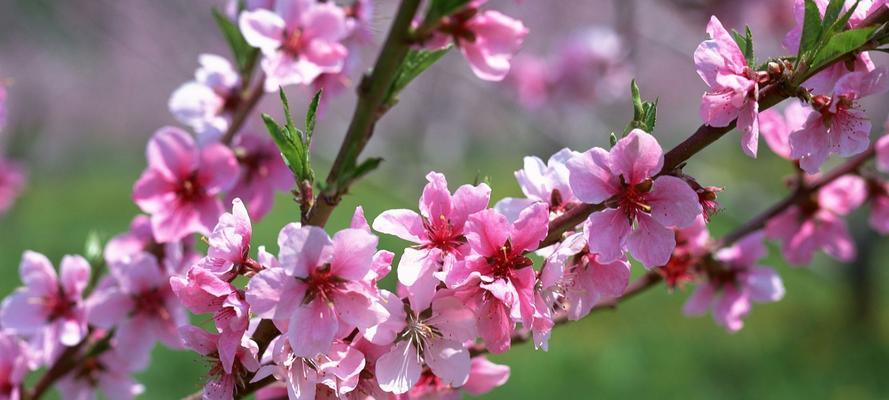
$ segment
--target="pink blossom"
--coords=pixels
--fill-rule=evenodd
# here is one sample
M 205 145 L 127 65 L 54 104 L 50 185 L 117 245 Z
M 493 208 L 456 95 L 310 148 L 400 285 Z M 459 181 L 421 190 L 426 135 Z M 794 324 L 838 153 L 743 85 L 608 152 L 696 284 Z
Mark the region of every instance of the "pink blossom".
M 171 276 L 177 276 L 182 274 L 200 258 L 194 250 L 193 240 L 185 239 L 178 241 L 163 243 L 156 242 L 149 217 L 144 215 L 138 215 L 132 221 L 128 232 L 112 237 L 105 246 L 104 255 L 106 263 L 114 263 L 133 256 L 138 253 L 147 252 L 155 256 L 163 266 L 165 273 Z
M 749 313 L 752 302 L 766 303 L 779 301 L 783 297 L 785 290 L 780 277 L 774 270 L 755 264 L 767 253 L 763 242 L 764 234 L 760 231 L 746 237 L 733 246 L 716 252 L 715 259 L 721 263 L 719 270 L 708 272 L 708 281 L 699 285 L 684 306 L 683 310 L 686 315 L 701 315 L 711 310 L 716 323 L 724 327 L 731 332 L 736 332 L 743 327 L 743 317 Z
M 199 58 L 200 65 L 195 74 L 195 80 L 183 84 L 173 92 L 168 102 L 168 107 L 175 118 L 195 131 L 204 143 L 217 139 L 227 130 L 231 122 L 231 118 L 240 98 L 240 76 L 227 59 L 213 54 L 202 54 Z
M 815 112 L 810 113 L 804 126 L 790 135 L 791 156 L 799 161 L 801 168 L 809 173 L 816 173 L 831 154 L 836 153 L 843 157 L 848 157 L 862 152 L 868 147 L 871 128 L 871 123 L 864 112 L 858 108 L 857 100 L 868 95 L 884 92 L 889 88 L 889 82 L 886 78 L 887 71 L 884 67 L 868 72 L 856 72 L 848 73 L 838 80 L 831 98 L 817 97 L 813 100 L 815 107 Z
M 467 223 L 466 237 L 472 251 L 465 259 L 457 263 L 447 276 L 445 282 L 449 288 L 457 288 L 464 292 L 461 296 L 469 307 L 476 311 L 478 332 L 492 352 L 499 353 L 506 351 L 510 345 L 510 337 L 514 322 L 521 321 L 525 327 L 531 327 L 535 319 L 540 317 L 535 305 L 534 292 L 536 277 L 532 260 L 525 256 L 526 252 L 537 250 L 540 242 L 546 237 L 548 225 L 548 212 L 546 204 L 538 203 L 523 210 L 513 224 L 506 217 L 492 209 L 483 210 L 470 216 Z
M 284 382 L 287 388 L 288 398 L 292 400 L 314 400 L 320 387 L 323 392 L 326 388 L 333 391 L 337 399 L 356 389 L 359 381 L 359 375 L 365 366 L 365 359 L 361 352 L 345 343 L 337 341 L 330 345 L 328 351 L 309 357 L 300 357 L 293 352 L 289 343 L 282 335 L 273 340 L 262 360 L 262 367 L 257 371 L 254 381 L 273 375 L 277 380 Z
M 241 172 L 235 185 L 228 194 L 228 201 L 232 201 L 236 198 L 242 199 L 246 205 L 250 215 L 257 220 L 262 219 L 272 208 L 276 191 L 288 191 L 294 187 L 294 179 L 290 171 L 284 163 L 277 146 L 269 138 L 254 134 L 241 134 L 235 140 L 233 147 Z
M 809 264 L 813 253 L 820 249 L 832 257 L 844 262 L 851 262 L 856 257 L 856 249 L 843 217 L 862 204 L 867 196 L 867 183 L 861 178 L 850 174 L 837 179 L 820 190 L 816 195 L 800 204 L 792 207 L 768 221 L 765 232 L 769 237 L 782 242 L 782 252 L 786 260 L 792 264 L 803 265 Z
M 712 242 L 704 215 L 700 215 L 693 224 L 687 227 L 675 230 L 676 245 L 668 262 L 656 270 L 663 278 L 670 289 L 674 289 L 695 279 L 694 268 L 702 263 L 702 257 L 708 257 L 711 250 Z
M 470 355 L 463 343 L 475 339 L 475 315 L 456 297 L 439 297 L 432 301 L 431 313 L 419 312 L 405 308 L 396 296 L 389 296 L 390 325 L 379 330 L 389 330 L 389 333 L 377 332 L 371 340 L 375 342 L 380 339 L 393 343 L 390 351 L 380 356 L 376 363 L 376 378 L 381 388 L 385 391 L 400 394 L 408 392 L 419 380 L 424 363 L 444 384 L 454 387 L 462 386 L 467 380 L 470 370 Z
M 632 77 L 632 64 L 628 58 L 628 45 L 612 28 L 601 26 L 594 26 L 573 34 L 564 39 L 564 45 L 559 48 L 555 57 L 557 60 L 550 73 L 555 74 L 553 88 L 554 96 L 573 101 L 603 100 L 608 101 L 619 98 L 624 95 Z
M 60 272 L 58 276 L 51 263 L 44 255 L 27 250 L 22 257 L 19 270 L 24 286 L 20 288 L 4 299 L 0 308 L 0 324 L 6 330 L 17 335 L 35 336 L 34 343 L 39 343 L 37 350 L 45 362 L 52 362 L 61 350 L 60 344 L 64 346 L 74 346 L 85 338 L 87 331 L 87 323 L 86 312 L 82 297 L 83 292 L 89 282 L 90 266 L 86 260 L 79 256 L 65 256 L 60 263 Z
M 236 158 L 228 148 L 218 143 L 211 143 L 199 149 L 187 133 L 175 127 L 165 127 L 156 132 L 147 145 L 148 167 L 133 187 L 133 199 L 142 210 L 150 215 L 152 228 L 156 241 L 162 243 L 177 241 L 192 233 L 208 234 L 223 211 L 222 204 L 217 195 L 233 186 L 238 173 Z
M 289 224 L 281 230 L 278 238 L 280 267 L 265 269 L 250 280 L 247 290 L 247 300 L 255 314 L 263 318 L 273 318 L 286 332 L 286 336 L 293 353 L 300 357 L 311 357 L 327 351 L 334 339 L 349 335 L 354 328 L 365 329 L 378 324 L 387 318 L 388 312 L 379 302 L 378 293 L 370 274 L 378 239 L 363 229 L 345 229 L 336 233 L 332 240 L 322 228 Z
M 232 213 L 223 213 L 208 239 L 208 255 L 197 263 L 200 267 L 214 273 L 227 280 L 231 280 L 237 275 L 250 270 L 254 271 L 260 268 L 255 262 L 249 258 L 250 245 L 252 234 L 252 225 L 246 209 L 240 199 L 236 198 L 232 202 Z
M 127 367 L 126 354 L 121 354 L 122 349 L 114 349 L 96 357 L 90 358 L 75 366 L 74 370 L 67 374 L 58 381 L 57 386 L 63 400 L 74 400 L 95 399 L 98 391 L 102 392 L 106 398 L 118 400 L 131 400 L 145 391 L 144 386 L 135 381 L 131 375 L 133 371 Z
M 445 19 L 431 42 L 442 46 L 447 42 L 447 37 L 451 38 L 469 63 L 470 67 L 475 75 L 481 79 L 489 81 L 500 81 L 508 75 L 512 58 L 519 49 L 528 33 L 528 30 L 521 21 L 492 10 L 481 11 L 477 8 L 484 2 L 476 1 L 471 3 L 464 10 Z
M 449 271 L 466 253 L 464 230 L 467 219 L 470 215 L 486 208 L 489 201 L 491 189 L 485 184 L 460 186 L 451 196 L 445 176 L 431 171 L 426 177 L 429 183 L 425 187 L 419 205 L 420 213 L 405 209 L 389 210 L 384 212 L 374 220 L 373 228 L 380 232 L 393 235 L 418 245 L 405 249 L 397 269 L 399 282 L 405 286 L 414 309 L 422 310 L 428 307 L 439 281 L 434 275 L 439 271 Z
M 876 67 L 867 52 L 859 53 L 849 69 L 850 63 L 836 63 L 828 67 L 805 82 L 805 86 L 812 89 L 816 93 L 825 93 L 830 92 L 839 79 L 849 72 L 870 72 Z M 799 48 L 804 21 L 804 0 L 796 0 L 793 9 L 795 24 L 792 30 L 786 34 L 783 44 L 789 51 L 796 53 Z M 860 0 L 847 23 L 849 28 L 858 28 L 867 17 L 885 6 L 885 0 Z M 814 0 L 823 19 L 829 0 Z M 857 2 L 853 0 L 846 0 L 843 7 L 843 13 L 847 12 Z
M 346 41 L 353 41 L 364 44 L 372 43 L 373 37 L 373 28 L 372 24 L 375 9 L 374 0 L 353 0 L 351 4 L 345 7 L 345 12 L 347 17 L 346 21 L 349 33 Z
M 185 277 L 174 276 L 170 278 L 170 286 L 183 306 L 190 311 L 197 314 L 212 313 L 220 311 L 230 295 L 236 292 L 236 288 L 231 284 L 210 271 L 195 265 L 187 273 Z
M 15 201 L 24 189 L 26 178 L 23 169 L 17 164 L 7 160 L 0 159 L 0 216 L 6 213 L 13 205 Z
M 547 103 L 549 99 L 551 87 L 554 81 L 552 74 L 551 68 L 543 58 L 525 55 L 518 57 L 513 61 L 508 81 L 514 88 L 518 97 L 518 101 L 524 106 L 531 109 L 537 109 Z
M 716 127 L 727 127 L 732 121 L 737 120 L 737 126 L 743 133 L 741 145 L 746 155 L 756 158 L 759 132 L 758 114 L 759 108 L 758 102 L 759 88 L 756 73 L 747 63 L 745 56 L 732 37 L 714 15 L 708 23 L 707 31 L 711 39 L 702 42 L 695 51 L 694 58 L 698 74 L 710 88 L 703 96 L 700 111 L 701 117 L 706 124 Z
M 216 335 L 193 326 L 184 326 L 179 328 L 180 337 L 186 347 L 208 358 L 211 363 L 209 374 L 210 378 L 203 388 L 203 398 L 209 400 L 232 400 L 234 390 L 239 383 L 240 377 L 247 372 L 256 372 L 260 367 L 257 359 L 258 347 L 256 343 L 248 337 L 244 336 L 240 337 L 233 357 L 230 363 L 223 362 L 222 351 L 218 346 L 223 341 Z
M 877 140 L 875 144 L 876 154 L 876 163 L 877 169 L 883 172 L 889 173 L 889 135 L 883 135 Z
M 496 209 L 511 219 L 515 219 L 521 210 L 532 204 L 539 202 L 548 205 L 551 217 L 557 216 L 575 205 L 579 204 L 572 191 L 569 182 L 569 171 L 566 165 L 569 159 L 580 154 L 565 148 L 556 153 L 545 163 L 537 157 L 529 156 L 524 158 L 524 168 L 515 172 L 515 176 L 523 193 L 526 198 L 504 198 L 495 205 Z
M 332 2 L 318 2 L 311 0 L 276 0 L 275 11 L 263 9 L 242 12 L 239 18 L 239 26 L 247 42 L 252 46 L 260 49 L 263 54 L 261 65 L 266 74 L 265 89 L 270 92 L 275 91 L 280 87 L 292 84 L 308 84 L 323 73 L 338 73 L 343 67 L 349 50 L 340 42 L 349 34 L 346 12 Z
M 608 264 L 621 258 L 626 249 L 647 268 L 663 265 L 668 261 L 675 244 L 672 228 L 689 226 L 702 211 L 697 195 L 683 179 L 668 175 L 656 176 L 663 166 L 663 151 L 654 137 L 636 128 L 623 138 L 609 151 L 599 148 L 594 148 L 570 160 L 567 165 L 570 172 L 570 183 L 575 196 L 581 201 L 594 204 L 604 202 L 605 210 L 591 214 L 583 227 L 588 240 L 589 251 L 598 255 L 599 262 Z
M 470 373 L 466 384 L 458 389 L 446 384 L 429 370 L 424 370 L 417 384 L 408 392 L 397 397 L 401 400 L 428 399 L 447 400 L 458 400 L 462 398 L 460 390 L 473 396 L 480 396 L 506 383 L 510 374 L 510 370 L 508 366 L 496 364 L 489 361 L 484 357 L 479 356 L 471 359 Z
M 110 275 L 102 280 L 87 301 L 88 319 L 91 325 L 104 329 L 116 328 L 115 338 L 118 345 L 127 350 L 127 359 L 136 371 L 147 366 L 150 351 L 157 339 L 172 349 L 181 347 L 177 328 L 187 322 L 187 317 L 178 299 L 170 287 L 169 278 L 159 266 L 155 257 L 147 253 L 138 253 L 131 257 L 109 264 Z
M 24 380 L 30 368 L 32 354 L 31 355 L 26 344 L 22 341 L 10 334 L 0 331 L 0 398 L 10 400 L 19 400 L 21 395 L 20 390 Z
M 777 111 L 772 109 L 766 110 L 759 114 L 759 127 L 761 134 L 772 151 L 779 156 L 791 161 L 790 134 L 802 128 L 812 111 L 811 108 L 804 107 L 802 102 L 798 100 L 790 100 L 784 111 L 783 115 Z

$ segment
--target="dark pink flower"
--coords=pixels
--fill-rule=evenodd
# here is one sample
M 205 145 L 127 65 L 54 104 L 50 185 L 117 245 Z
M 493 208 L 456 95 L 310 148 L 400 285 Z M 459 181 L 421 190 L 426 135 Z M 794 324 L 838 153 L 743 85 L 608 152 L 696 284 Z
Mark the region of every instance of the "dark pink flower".
M 140 208 L 151 216 L 152 228 L 156 241 L 163 243 L 180 240 L 191 233 L 209 234 L 223 210 L 222 204 L 217 196 L 222 192 L 231 188 L 238 176 L 237 162 L 231 151 L 220 143 L 211 143 L 202 148 L 198 148 L 191 137 L 179 128 L 165 127 L 156 132 L 147 145 L 148 167 L 133 187 L 133 199 Z
M 254 134 L 241 134 L 235 140 L 233 148 L 241 170 L 238 180 L 227 196 L 229 202 L 237 198 L 243 200 L 251 216 L 257 220 L 262 219 L 272 208 L 276 192 L 291 190 L 294 186 L 294 177 L 284 163 L 279 150 L 271 139 Z
M 760 231 L 746 237 L 733 246 L 716 252 L 715 259 L 720 262 L 718 271 L 708 271 L 708 280 L 698 286 L 686 303 L 683 310 L 686 315 L 702 315 L 712 310 L 714 321 L 731 332 L 739 331 L 743 326 L 743 317 L 749 313 L 752 302 L 775 302 L 783 298 L 785 290 L 781 279 L 774 270 L 755 264 L 767 253 L 763 242 L 764 234 Z
M 716 127 L 725 127 L 737 118 L 737 126 L 743 133 L 741 145 L 744 152 L 751 157 L 756 157 L 759 132 L 758 114 L 759 108 L 758 102 L 759 86 L 756 71 L 749 66 L 743 53 L 721 22 L 714 15 L 708 23 L 707 32 L 711 39 L 702 42 L 695 51 L 694 58 L 698 74 L 710 88 L 703 96 L 700 111 L 701 117 L 706 124 Z
M 223 214 L 214 228 L 208 239 L 208 249 L 207 256 L 200 260 L 197 265 L 227 280 L 231 280 L 236 276 L 247 271 L 257 271 L 260 267 L 249 256 L 250 244 L 252 236 L 252 225 L 246 209 L 240 199 L 235 198 L 232 203 L 232 212 Z
M 790 264 L 803 265 L 809 264 L 813 253 L 820 249 L 832 257 L 844 262 L 851 262 L 856 257 L 856 249 L 843 217 L 862 204 L 867 197 L 867 184 L 861 177 L 850 175 L 846 175 L 834 181 L 820 190 L 816 195 L 800 204 L 792 207 L 768 221 L 765 231 L 770 238 L 781 241 L 783 255 Z
M 35 341 L 38 345 L 37 351 L 45 362 L 52 362 L 64 346 L 74 346 L 85 338 L 87 331 L 87 317 L 82 295 L 89 282 L 90 266 L 86 260 L 79 256 L 65 256 L 60 263 L 60 272 L 58 276 L 50 261 L 44 255 L 27 250 L 23 255 L 19 269 L 21 278 L 25 286 L 20 288 L 4 299 L 0 308 L 0 325 L 5 330 L 19 335 L 39 337 Z
M 418 245 L 406 248 L 400 260 L 397 271 L 399 282 L 405 286 L 414 309 L 422 310 L 427 308 L 440 281 L 434 275 L 440 271 L 448 272 L 466 253 L 464 231 L 464 225 L 471 214 L 487 208 L 491 190 L 486 184 L 461 186 L 451 196 L 445 176 L 431 171 L 426 177 L 429 183 L 425 186 L 419 205 L 420 213 L 405 209 L 389 210 L 384 212 L 374 220 L 373 227 L 377 231 L 393 235 Z
M 623 138 L 609 151 L 599 148 L 594 148 L 570 160 L 567 165 L 570 172 L 570 183 L 575 195 L 580 201 L 593 204 L 604 203 L 606 210 L 590 214 L 584 226 L 590 252 L 597 254 L 599 262 L 608 264 L 621 258 L 626 249 L 647 268 L 663 265 L 668 261 L 676 242 L 672 228 L 689 226 L 702 211 L 697 195 L 683 179 L 667 175 L 657 176 L 663 165 L 663 151 L 654 137 L 636 128 Z

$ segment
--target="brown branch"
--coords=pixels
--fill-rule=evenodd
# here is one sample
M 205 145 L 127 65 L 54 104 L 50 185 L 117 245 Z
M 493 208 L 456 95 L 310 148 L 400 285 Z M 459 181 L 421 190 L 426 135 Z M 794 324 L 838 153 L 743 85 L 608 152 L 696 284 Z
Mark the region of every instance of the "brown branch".
M 231 123 L 221 139 L 222 144 L 230 145 L 234 138 L 256 106 L 264 94 L 264 74 L 260 73 L 253 89 L 241 95 L 241 106 L 233 115 Z

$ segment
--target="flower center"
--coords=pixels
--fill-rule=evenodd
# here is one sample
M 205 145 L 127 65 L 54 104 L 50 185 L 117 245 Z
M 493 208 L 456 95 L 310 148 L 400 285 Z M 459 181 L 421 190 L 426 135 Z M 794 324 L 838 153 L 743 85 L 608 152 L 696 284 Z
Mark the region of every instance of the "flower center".
M 134 307 L 134 314 L 141 314 L 157 316 L 165 320 L 170 319 L 171 317 L 166 309 L 164 296 L 158 288 L 151 289 L 133 297 Z
M 459 233 L 445 216 L 440 215 L 438 223 L 434 223 L 423 216 L 423 225 L 429 239 L 429 243 L 423 246 L 427 248 L 437 248 L 446 252 L 452 252 L 466 242 L 466 238 Z
M 285 33 L 285 37 L 282 46 L 283 51 L 288 53 L 293 56 L 296 56 L 301 53 L 302 47 L 303 46 L 302 39 L 302 33 L 299 29 L 295 29 L 292 31 Z
M 621 188 L 619 193 L 614 200 L 606 201 L 606 206 L 613 208 L 617 208 L 623 211 L 631 223 L 636 219 L 638 212 L 651 213 L 651 206 L 646 203 L 646 198 L 652 187 L 653 183 L 653 179 L 647 179 L 635 185 L 631 185 L 626 182 L 622 175 L 620 181 Z
M 101 374 L 107 369 L 96 357 L 91 357 L 81 363 L 75 375 L 77 379 L 87 382 L 89 386 L 94 387 L 98 386 Z
M 470 43 L 474 43 L 476 39 L 475 33 L 469 28 L 468 23 L 478 12 L 478 9 L 474 7 L 467 7 L 466 9 L 453 15 L 443 18 L 438 30 L 453 37 L 455 43 L 458 45 L 461 41 Z
M 48 319 L 52 321 L 70 314 L 72 310 L 76 305 L 76 302 L 69 300 L 62 287 L 58 285 L 58 290 L 56 295 L 44 298 L 45 306 L 49 311 L 48 314 Z
M 519 253 L 514 252 L 512 248 L 511 241 L 507 239 L 507 242 L 501 247 L 497 253 L 487 259 L 488 263 L 493 267 L 492 274 L 497 279 L 510 279 L 512 271 L 532 266 L 533 262 L 531 259 Z
M 197 178 L 197 173 L 193 173 L 188 178 L 181 182 L 177 190 L 178 197 L 186 201 L 192 201 L 202 196 L 203 190 Z
M 318 297 L 329 303 L 332 302 L 332 294 L 340 288 L 345 281 L 331 273 L 329 263 L 320 268 L 316 268 L 307 278 L 297 278 L 305 282 L 308 287 L 302 303 L 307 304 L 313 301 Z

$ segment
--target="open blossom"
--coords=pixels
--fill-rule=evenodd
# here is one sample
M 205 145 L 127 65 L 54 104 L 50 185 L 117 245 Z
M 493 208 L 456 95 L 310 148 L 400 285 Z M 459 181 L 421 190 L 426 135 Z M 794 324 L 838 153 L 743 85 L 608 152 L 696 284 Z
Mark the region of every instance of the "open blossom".
M 570 184 L 576 197 L 586 203 L 596 204 L 604 202 L 605 210 L 591 213 L 583 227 L 588 240 L 589 251 L 598 255 L 599 262 L 607 264 L 620 259 L 627 250 L 647 268 L 663 265 L 667 262 L 675 245 L 675 240 L 672 228 L 689 226 L 702 211 L 697 195 L 683 179 L 667 175 L 655 177 L 663 166 L 663 152 L 655 137 L 635 128 L 609 151 L 599 148 L 594 148 L 570 160 L 567 165 L 570 172 Z
M 332 2 L 319 2 L 312 0 L 276 0 L 274 11 L 262 8 L 242 12 L 239 18 L 240 29 L 248 44 L 259 49 L 263 55 L 261 66 L 266 75 L 265 86 L 266 91 L 276 91 L 280 87 L 293 84 L 309 84 L 320 75 L 324 73 L 336 73 L 342 70 L 349 51 L 341 42 L 349 33 L 346 14 L 344 10 Z
M 26 344 L 18 338 L 10 334 L 0 331 L 0 399 L 16 400 L 20 399 L 21 394 L 20 392 L 21 386 L 29 370 L 31 362 L 31 355 Z
M 87 323 L 86 312 L 82 297 L 83 292 L 88 284 L 90 275 L 90 267 L 87 261 L 79 256 L 65 256 L 61 262 L 58 276 L 51 263 L 44 255 L 29 250 L 23 254 L 19 270 L 24 287 L 18 289 L 5 299 L 0 306 L 0 324 L 5 330 L 20 335 L 36 337 L 35 343 L 39 343 L 37 350 L 45 362 L 52 362 L 61 350 L 60 344 L 66 346 L 74 346 L 84 339 L 87 332 Z
M 377 231 L 393 235 L 416 244 L 418 246 L 406 248 L 400 260 L 397 270 L 399 282 L 405 286 L 414 309 L 422 310 L 427 308 L 440 281 L 433 275 L 440 271 L 448 271 L 466 254 L 465 224 L 469 215 L 487 208 L 491 190 L 486 184 L 460 186 L 451 196 L 445 176 L 439 173 L 431 172 L 426 177 L 429 183 L 425 187 L 419 203 L 420 213 L 405 209 L 389 210 L 384 212 L 374 220 L 373 227 Z
M 354 328 L 366 329 L 383 321 L 388 317 L 388 312 L 380 303 L 371 271 L 378 239 L 364 229 L 345 229 L 336 233 L 332 240 L 322 228 L 291 223 L 282 229 L 278 238 L 280 268 L 267 268 L 249 280 L 246 296 L 253 312 L 260 317 L 273 319 L 286 332 L 286 336 L 293 353 L 300 357 L 311 357 L 329 350 L 333 339 L 348 336 Z
M 487 0 L 474 0 L 463 10 L 454 15 L 446 17 L 430 43 L 431 47 L 443 47 L 451 39 L 467 60 L 474 74 L 481 79 L 491 81 L 500 81 L 508 75 L 513 56 L 520 48 L 529 31 L 521 21 L 512 18 L 497 11 L 478 9 Z
M 538 203 L 524 209 L 512 224 L 505 216 L 492 209 L 483 210 L 470 216 L 466 228 L 466 237 L 471 250 L 464 260 L 457 263 L 447 276 L 445 282 L 449 288 L 456 288 L 460 293 L 454 294 L 464 299 L 464 303 L 475 311 L 477 318 L 477 329 L 491 351 L 497 353 L 505 352 L 510 347 L 510 337 L 515 322 L 521 321 L 525 327 L 531 327 L 536 318 L 540 317 L 535 307 L 534 290 L 536 278 L 532 260 L 525 256 L 526 252 L 537 250 L 539 243 L 547 236 L 548 212 L 546 205 Z
M 271 210 L 274 202 L 275 193 L 279 191 L 287 191 L 295 186 L 293 176 L 284 163 L 279 150 L 270 137 L 244 133 L 235 138 L 233 149 L 241 171 L 238 179 L 234 186 L 228 194 L 228 201 L 240 198 L 245 203 L 250 215 L 258 221 Z
M 760 231 L 747 236 L 731 247 L 720 250 L 714 257 L 719 263 L 718 270 L 708 271 L 707 281 L 699 285 L 686 303 L 683 310 L 688 315 L 701 315 L 711 310 L 715 322 L 733 333 L 744 327 L 742 318 L 748 314 L 753 302 L 775 302 L 783 298 L 785 290 L 780 276 L 770 268 L 757 265 L 758 261 L 765 256 L 764 234 Z
M 505 198 L 497 202 L 495 208 L 511 219 L 515 219 L 522 210 L 532 204 L 539 202 L 548 205 L 552 217 L 562 213 L 579 202 L 575 197 L 569 183 L 569 171 L 566 165 L 569 159 L 579 154 L 565 148 L 551 156 L 546 163 L 537 157 L 529 156 L 524 158 L 524 165 L 523 169 L 516 171 L 515 176 L 523 193 L 526 198 Z
M 282 336 L 278 336 L 272 341 L 262 359 L 262 366 L 257 372 L 254 380 L 262 379 L 268 376 L 273 376 L 278 380 L 284 382 L 289 400 L 314 400 L 319 392 L 328 389 L 333 392 L 332 398 L 342 398 L 357 387 L 359 382 L 359 374 L 365 369 L 365 359 L 362 353 L 350 345 L 340 341 L 332 343 L 327 351 L 308 357 L 299 356 L 294 353 L 289 342 Z
M 176 119 L 192 128 L 199 136 L 203 143 L 219 138 L 229 127 L 232 115 L 240 99 L 240 77 L 229 61 L 220 56 L 211 54 L 203 54 L 198 57 L 200 65 L 195 74 L 195 80 L 185 83 L 174 91 L 169 100 L 168 107 Z
M 860 52 L 855 57 L 853 62 L 839 62 L 829 66 L 806 81 L 803 85 L 817 93 L 825 93 L 830 92 L 838 80 L 849 72 L 865 72 L 872 71 L 875 67 L 868 52 Z M 856 6 L 851 15 L 847 24 L 849 28 L 859 28 L 861 24 L 867 17 L 876 12 L 881 8 L 886 6 L 885 0 L 845 0 L 842 10 L 843 13 L 847 12 L 851 7 Z M 795 24 L 792 30 L 786 34 L 783 44 L 785 48 L 794 53 L 798 52 L 804 22 L 805 12 L 804 0 L 795 0 L 793 11 Z M 830 1 L 826 0 L 814 0 L 822 18 Z
M 784 110 L 783 114 L 773 109 L 765 110 L 759 114 L 759 120 L 760 132 L 771 150 L 780 157 L 792 161 L 790 143 L 790 134 L 802 128 L 806 122 L 812 110 L 799 100 L 791 99 Z
M 133 199 L 142 210 L 150 215 L 152 228 L 156 241 L 162 243 L 179 240 L 192 233 L 208 234 L 223 211 L 222 204 L 217 195 L 233 186 L 238 174 L 237 162 L 231 151 L 223 144 L 211 143 L 199 149 L 190 135 L 176 127 L 165 127 L 156 132 L 147 145 L 148 167 L 133 187 Z
M 246 269 L 257 270 L 259 266 L 249 258 L 250 245 L 252 234 L 252 225 L 246 209 L 240 199 L 234 199 L 232 203 L 232 212 L 223 214 L 209 236 L 207 256 L 198 262 L 198 266 L 229 280 Z
M 866 96 L 883 92 L 889 89 L 889 81 L 886 68 L 882 67 L 869 72 L 854 72 L 846 74 L 837 81 L 831 97 L 817 96 L 813 99 L 814 112 L 810 113 L 804 126 L 790 135 L 791 156 L 799 161 L 801 168 L 809 173 L 817 173 L 830 154 L 835 153 L 843 157 L 847 157 L 863 152 L 871 142 L 869 138 L 872 125 L 866 114 L 858 108 L 858 100 Z
M 26 178 L 23 170 L 19 165 L 10 161 L 0 158 L 0 215 L 5 214 L 12 206 L 24 188 Z
M 229 400 L 233 398 L 234 389 L 240 384 L 239 380 L 244 372 L 256 372 L 260 367 L 258 359 L 258 345 L 247 336 L 239 337 L 233 359 L 228 363 L 224 362 L 221 353 L 219 335 L 208 332 L 193 326 L 184 326 L 179 328 L 180 337 L 186 347 L 206 357 L 211 363 L 209 374 L 210 378 L 204 387 L 203 398 L 209 400 Z
M 179 301 L 171 289 L 168 277 L 159 266 L 155 257 L 147 253 L 139 253 L 126 259 L 109 264 L 110 275 L 102 280 L 87 301 L 89 323 L 101 329 L 115 329 L 115 338 L 118 346 L 127 350 L 127 361 L 137 370 L 146 367 L 151 350 L 157 339 L 170 348 L 181 348 L 177 328 L 187 322 L 187 317 Z
M 747 65 L 747 61 L 742 51 L 729 33 L 714 15 L 708 23 L 707 31 L 711 39 L 702 42 L 695 51 L 694 58 L 698 74 L 710 88 L 703 96 L 700 109 L 701 117 L 706 124 L 716 127 L 725 127 L 737 118 L 737 126 L 743 132 L 741 145 L 744 152 L 751 157 L 755 157 L 757 152 L 759 131 L 758 115 L 759 107 L 758 103 L 759 87 L 756 71 Z
M 697 217 L 693 224 L 681 229 L 675 229 L 676 246 L 668 262 L 656 270 L 663 278 L 666 284 L 671 290 L 695 279 L 695 267 L 701 264 L 703 257 L 709 255 L 712 242 L 704 215 Z
M 192 242 L 188 238 L 178 241 L 163 243 L 157 243 L 152 228 L 150 218 L 145 215 L 137 215 L 131 222 L 129 231 L 111 238 L 105 246 L 104 255 L 106 263 L 114 263 L 128 258 L 142 252 L 147 252 L 155 256 L 163 267 L 167 275 L 174 276 L 183 274 L 187 268 L 199 259 Z
M 471 310 L 466 308 L 458 298 L 454 297 L 441 296 L 432 301 L 431 313 L 418 312 L 404 306 L 398 296 L 390 295 L 387 300 L 390 312 L 390 319 L 386 325 L 378 329 L 370 340 L 380 344 L 392 343 L 391 349 L 376 361 L 376 379 L 383 390 L 397 394 L 407 393 L 419 380 L 425 363 L 444 384 L 454 387 L 462 386 L 468 380 L 470 369 L 470 355 L 463 343 L 476 338 L 475 316 Z
M 455 388 L 446 384 L 438 377 L 429 370 L 424 370 L 419 381 L 412 387 L 410 391 L 398 397 L 399 400 L 414 400 L 429 399 L 456 400 L 462 398 L 461 391 L 473 396 L 480 396 L 489 392 L 495 388 L 504 385 L 509 378 L 510 370 L 508 366 L 496 364 L 487 360 L 484 356 L 472 357 L 470 368 L 469 377 L 463 386 Z
M 835 180 L 821 189 L 818 193 L 800 204 L 792 207 L 767 222 L 766 233 L 770 238 L 780 240 L 782 244 L 782 253 L 788 262 L 798 265 L 806 265 L 811 262 L 812 254 L 818 250 L 822 250 L 832 257 L 844 262 L 851 262 L 856 257 L 856 249 L 843 217 L 861 205 L 867 197 L 867 184 L 862 178 L 852 175 L 846 175 Z
M 144 386 L 135 381 L 132 376 L 132 372 L 126 360 L 126 354 L 121 354 L 121 348 L 115 348 L 98 356 L 89 358 L 75 366 L 74 370 L 62 377 L 57 384 L 62 400 L 76 400 L 95 399 L 97 392 L 103 393 L 107 399 L 126 400 L 132 399 L 145 392 Z

